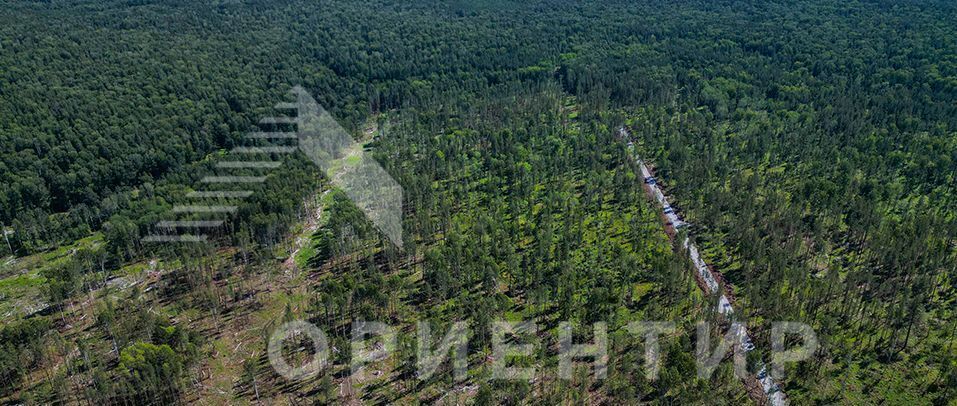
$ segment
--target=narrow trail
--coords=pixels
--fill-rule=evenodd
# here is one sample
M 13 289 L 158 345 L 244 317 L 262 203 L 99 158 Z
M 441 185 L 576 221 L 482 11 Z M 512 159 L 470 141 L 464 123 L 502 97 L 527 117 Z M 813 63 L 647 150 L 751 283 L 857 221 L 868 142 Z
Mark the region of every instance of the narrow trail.
M 644 190 L 662 207 L 662 214 L 665 220 L 665 230 L 673 240 L 677 235 L 677 230 L 688 226 L 674 210 L 670 205 L 667 197 L 657 183 L 650 168 L 637 154 L 634 149 L 634 145 L 630 135 L 623 126 L 619 131 L 619 135 L 627 142 L 629 153 L 636 161 L 640 168 Z M 735 310 L 732 304 L 732 296 L 726 285 L 722 287 L 706 262 L 702 259 L 698 249 L 687 233 L 682 243 L 694 265 L 699 286 L 705 294 L 720 294 L 716 310 L 730 320 L 734 321 Z M 756 376 L 750 376 L 742 379 L 752 400 L 760 404 L 769 404 L 775 406 L 783 406 L 788 404 L 787 399 L 784 393 L 771 377 L 767 367 L 762 364 L 760 370 Z M 739 340 L 735 345 L 749 352 L 755 349 L 751 339 L 747 332 L 747 327 L 742 324 L 738 333 Z
M 297 265 L 295 261 L 297 255 L 311 239 L 312 234 L 318 230 L 322 213 L 322 205 L 321 200 L 330 190 L 326 190 L 318 197 L 312 197 L 314 205 L 306 204 L 306 210 L 308 215 L 301 231 L 295 238 L 292 250 L 287 258 L 283 263 L 283 268 L 288 272 L 297 271 Z

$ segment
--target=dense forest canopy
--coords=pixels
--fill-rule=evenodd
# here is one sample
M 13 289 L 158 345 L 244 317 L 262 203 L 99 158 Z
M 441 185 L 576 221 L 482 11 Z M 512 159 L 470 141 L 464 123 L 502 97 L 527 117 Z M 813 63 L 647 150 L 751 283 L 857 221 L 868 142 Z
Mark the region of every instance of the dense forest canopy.
M 16 2 L 5 15 L 3 121 L 5 155 L 2 218 L 8 225 L 17 217 L 90 208 L 115 191 L 148 182 L 235 141 L 236 133 L 249 127 L 254 102 L 278 95 L 290 82 L 308 85 L 324 103 L 352 123 L 370 112 L 397 107 L 424 89 L 473 88 L 521 76 L 539 77 L 560 66 L 571 90 L 586 90 L 598 84 L 607 88 L 611 102 L 630 104 L 679 96 L 672 93 L 684 91 L 722 115 L 732 113 L 739 103 L 779 102 L 796 112 L 822 102 L 831 108 L 836 128 L 823 128 L 836 143 L 843 133 L 863 133 L 856 122 L 870 119 L 889 133 L 891 146 L 897 133 L 933 132 L 953 126 L 955 73 L 953 27 L 941 14 L 954 9 L 950 2 L 928 5 L 886 2 L 772 3 L 627 4 L 623 3 L 458 4 L 383 3 L 359 8 L 336 2 L 222 4 L 201 6 L 188 2 Z M 63 23 L 74 29 L 61 33 Z
M 127 403 L 294 401 L 327 402 L 355 395 L 365 401 L 430 402 L 451 393 L 485 402 L 697 403 L 754 401 L 726 367 L 709 380 L 694 378 L 694 320 L 715 318 L 710 299 L 697 291 L 679 244 L 670 245 L 618 129 L 627 128 L 701 245 L 704 256 L 721 274 L 760 346 L 753 357 L 768 359 L 770 320 L 802 321 L 818 331 L 823 347 L 781 383 L 792 403 L 950 403 L 957 395 L 955 280 L 957 269 L 957 3 L 950 1 L 441 1 L 83 1 L 4 1 L 0 19 L 0 214 L 5 262 L 0 268 L 0 398 L 10 402 Z M 223 160 L 295 85 L 302 85 L 349 130 L 405 189 L 404 252 L 389 245 L 306 158 L 292 155 L 259 186 L 207 245 L 152 245 L 139 242 Z M 477 335 L 469 364 L 481 367 L 463 387 L 444 376 L 417 385 L 406 354 L 361 396 L 347 390 L 345 353 L 321 379 L 291 386 L 270 370 L 264 343 L 279 321 L 306 319 L 322 327 L 342 349 L 355 318 L 386 320 L 410 328 L 417 321 L 473 320 Z M 569 386 L 545 374 L 532 385 L 488 380 L 489 334 L 480 326 L 498 317 L 527 317 L 553 329 L 558 320 L 610 323 L 613 352 L 608 380 L 577 377 Z M 670 319 L 682 326 L 668 345 L 662 379 L 649 382 L 637 367 L 636 345 L 622 327 L 640 319 Z

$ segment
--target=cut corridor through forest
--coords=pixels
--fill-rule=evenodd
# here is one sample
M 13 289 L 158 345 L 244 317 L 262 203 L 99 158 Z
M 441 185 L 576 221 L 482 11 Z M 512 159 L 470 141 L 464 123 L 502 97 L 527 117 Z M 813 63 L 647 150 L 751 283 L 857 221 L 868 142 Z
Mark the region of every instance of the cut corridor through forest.
M 626 141 L 629 154 L 636 162 L 641 172 L 641 176 L 645 191 L 661 206 L 663 216 L 666 220 L 665 225 L 667 234 L 673 239 L 678 237 L 677 229 L 688 228 L 688 223 L 684 222 L 671 206 L 649 167 L 636 153 L 633 142 L 627 130 L 623 126 L 619 131 L 619 135 Z M 717 311 L 730 321 L 735 322 L 735 312 L 729 297 L 733 297 L 726 287 L 719 285 L 715 276 L 707 264 L 702 258 L 698 249 L 692 240 L 689 233 L 685 233 L 681 246 L 686 249 L 696 272 L 696 278 L 699 286 L 706 295 L 719 294 Z M 760 404 L 766 402 L 774 406 L 786 405 L 787 401 L 784 393 L 772 378 L 766 366 L 762 365 L 756 377 L 749 376 L 743 380 L 751 398 Z M 743 322 L 738 335 L 739 340 L 734 346 L 749 352 L 755 348 Z M 752 383 L 755 379 L 760 383 L 760 389 Z

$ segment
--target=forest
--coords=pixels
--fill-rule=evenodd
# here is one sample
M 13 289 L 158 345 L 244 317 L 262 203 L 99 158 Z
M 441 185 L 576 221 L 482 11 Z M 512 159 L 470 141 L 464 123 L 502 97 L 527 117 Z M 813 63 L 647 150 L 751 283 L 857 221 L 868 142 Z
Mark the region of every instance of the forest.
M 821 344 L 810 360 L 792 365 L 779 385 L 791 404 L 957 404 L 957 24 L 957 3 L 940 0 L 897 2 L 881 0 L 715 1 L 425 0 L 319 1 L 66 0 L 5 2 L 0 17 L 0 299 L 0 403 L 7 404 L 622 404 L 762 404 L 769 401 L 735 376 L 729 359 L 708 379 L 695 374 L 696 323 L 707 320 L 716 339 L 728 321 L 715 311 L 715 296 L 703 293 L 678 238 L 688 234 L 698 243 L 754 338 L 749 365 L 771 362 L 771 322 L 794 321 L 812 326 Z M 144 239 L 230 161 L 237 147 L 256 146 L 245 135 L 270 130 L 262 123 L 295 85 L 306 89 L 403 188 L 402 248 L 385 239 L 333 181 L 302 154 L 259 153 L 256 159 L 280 162 L 274 170 L 244 169 L 229 175 L 262 176 L 249 197 L 220 200 L 237 208 L 200 243 L 148 243 Z M 314 379 L 291 381 L 275 373 L 267 353 L 269 339 L 283 322 L 307 320 L 328 335 L 333 352 L 330 366 Z M 438 332 L 465 320 L 470 330 L 465 381 L 455 378 L 449 362 L 426 380 L 416 374 L 416 323 L 426 321 Z M 516 363 L 536 364 L 533 380 L 495 380 L 492 321 L 533 321 L 538 325 L 536 356 Z M 593 340 L 593 323 L 608 324 L 609 374 L 599 380 L 586 363 L 577 364 L 570 382 L 557 377 L 557 330 L 570 321 L 577 341 Z M 357 320 L 377 320 L 397 327 L 397 349 L 390 359 L 369 365 L 362 380 L 350 374 L 350 340 Z M 643 319 L 674 322 L 677 330 L 661 339 L 664 363 L 656 380 L 642 370 L 644 342 L 627 325 Z M 667 233 L 630 148 L 655 168 L 655 178 L 689 226 L 677 236 Z M 620 137 L 630 132 L 633 148 Z

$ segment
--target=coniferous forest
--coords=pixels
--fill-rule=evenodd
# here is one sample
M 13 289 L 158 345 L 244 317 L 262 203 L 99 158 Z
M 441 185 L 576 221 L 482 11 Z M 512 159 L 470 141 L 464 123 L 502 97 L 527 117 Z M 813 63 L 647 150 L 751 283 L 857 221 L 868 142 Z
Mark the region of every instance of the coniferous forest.
M 108 405 L 227 404 L 774 404 L 778 392 L 791 404 L 957 405 L 957 3 L 950 1 L 821 0 L 767 1 L 260 0 L 3 0 L 0 15 L 0 338 L 0 404 Z M 267 121 L 300 85 L 351 135 L 358 146 L 342 165 L 364 153 L 402 187 L 401 248 L 381 233 L 329 172 L 295 151 L 295 139 L 249 139 L 290 129 Z M 289 379 L 277 372 L 269 354 L 270 338 L 289 321 L 307 321 L 327 336 L 328 364 L 309 379 Z M 820 345 L 803 361 L 790 363 L 771 388 L 760 389 L 761 367 L 774 360 L 772 326 L 781 320 L 811 327 Z M 754 345 L 744 358 L 749 377 L 737 376 L 730 353 L 709 376 L 700 376 L 701 322 L 712 349 L 733 323 L 745 323 Z M 459 377 L 451 360 L 422 375 L 421 323 L 431 324 L 433 346 L 460 322 L 467 328 L 466 373 Z M 576 359 L 568 377 L 560 376 L 562 339 L 566 326 L 577 344 L 607 337 L 607 369 L 601 377 L 587 359 Z M 381 322 L 395 330 L 393 345 L 369 344 L 389 355 L 356 368 L 354 338 L 361 321 Z M 221 217 L 186 209 L 222 174 L 257 180 L 231 189 L 212 204 L 233 209 Z M 661 368 L 651 377 L 644 366 L 648 342 L 632 326 L 641 320 L 674 323 L 659 339 Z M 499 341 L 534 344 L 524 356 L 507 356 L 509 366 L 535 369 L 527 379 L 499 379 Z M 205 240 L 154 243 L 148 237 L 179 227 L 209 227 Z M 721 286 L 710 293 L 682 240 L 693 241 Z M 291 364 L 318 358 L 299 335 L 280 350 Z M 662 189 L 687 226 L 669 222 L 649 190 Z M 538 331 L 500 335 L 492 326 L 501 321 L 534 323 Z M 249 156 L 271 165 L 237 166 L 237 150 Z M 722 293 L 734 302 L 734 314 L 716 311 Z M 651 182 L 642 175 L 639 159 L 655 171 Z

